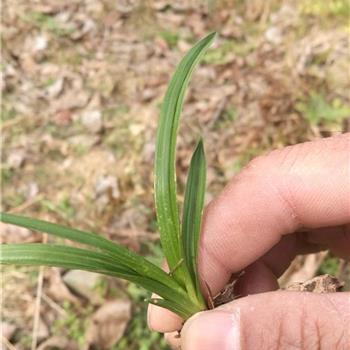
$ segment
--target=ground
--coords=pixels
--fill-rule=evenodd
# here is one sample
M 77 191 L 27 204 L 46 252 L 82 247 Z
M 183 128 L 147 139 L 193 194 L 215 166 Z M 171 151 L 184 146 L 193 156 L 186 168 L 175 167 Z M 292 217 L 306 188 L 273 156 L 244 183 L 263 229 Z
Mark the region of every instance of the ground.
M 283 146 L 349 131 L 350 102 L 349 47 L 349 3 L 345 0 L 324 1 L 229 0 L 207 1 L 126 0 L 120 1 L 17 0 L 4 2 L 2 21 L 3 37 L 2 74 L 2 209 L 98 232 L 132 249 L 161 260 L 153 201 L 153 161 L 156 124 L 161 100 L 175 65 L 196 40 L 213 30 L 218 32 L 217 39 L 196 71 L 187 93 L 177 150 L 177 165 L 180 201 L 190 155 L 199 135 L 203 136 L 208 162 L 207 203 L 216 196 L 231 177 L 254 156 Z M 82 349 L 94 345 L 98 349 L 166 349 L 161 336 L 146 329 L 144 299 L 148 294 L 135 286 L 107 278 L 92 278 L 90 285 L 74 286 L 64 270 L 7 267 L 3 269 L 4 302 L 3 313 L 4 341 L 9 349 Z M 345 263 L 324 254 L 312 260 L 299 259 L 292 267 L 297 271 L 311 265 L 311 277 L 318 272 L 338 273 L 347 280 L 350 273 Z M 48 239 L 37 233 L 2 226 L 2 242 L 37 242 Z M 104 325 L 112 325 L 103 338 L 92 337 L 91 322 L 92 317 L 102 317 Z M 103 314 L 103 304 L 108 299 L 122 316 L 116 319 Z

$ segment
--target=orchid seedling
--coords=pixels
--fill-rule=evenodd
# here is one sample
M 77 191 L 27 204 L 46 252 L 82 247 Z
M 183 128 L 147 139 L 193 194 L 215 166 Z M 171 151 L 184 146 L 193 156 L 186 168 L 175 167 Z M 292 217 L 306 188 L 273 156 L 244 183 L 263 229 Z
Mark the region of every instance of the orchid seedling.
M 87 248 L 80 248 L 58 244 L 27 243 L 23 244 L 2 244 L 0 248 L 0 264 L 28 265 L 41 266 L 41 265 L 84 270 L 124 279 L 141 286 L 160 297 L 148 299 L 150 303 L 166 308 L 177 314 L 185 320 L 195 313 L 207 309 L 207 305 L 201 291 L 197 263 L 197 256 L 205 191 L 206 173 L 206 162 L 202 139 L 199 141 L 193 153 L 188 172 L 181 221 L 177 197 L 175 159 L 176 138 L 185 92 L 192 73 L 196 65 L 214 39 L 216 33 L 211 33 L 194 45 L 188 52 L 177 67 L 167 89 L 161 108 L 156 139 L 154 182 L 155 204 L 161 244 L 170 272 L 166 272 L 143 257 L 95 233 L 87 232 L 27 217 L 5 213 L 0 213 L 2 222 L 42 232 L 82 244 Z

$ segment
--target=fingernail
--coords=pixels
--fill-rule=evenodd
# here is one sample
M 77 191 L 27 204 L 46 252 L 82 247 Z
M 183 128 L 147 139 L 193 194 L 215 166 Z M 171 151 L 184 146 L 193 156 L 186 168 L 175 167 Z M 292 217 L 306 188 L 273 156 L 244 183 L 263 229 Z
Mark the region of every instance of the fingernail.
M 240 318 L 239 309 L 232 312 L 214 311 L 201 312 L 187 321 L 181 333 L 181 339 L 183 350 L 211 350 L 215 349 L 222 350 L 240 350 Z

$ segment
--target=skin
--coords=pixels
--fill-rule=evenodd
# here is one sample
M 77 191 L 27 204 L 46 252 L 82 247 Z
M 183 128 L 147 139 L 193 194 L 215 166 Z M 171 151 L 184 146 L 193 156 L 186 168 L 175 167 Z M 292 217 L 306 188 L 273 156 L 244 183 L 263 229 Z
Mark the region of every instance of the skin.
M 287 147 L 257 158 L 232 179 L 217 199 L 209 204 L 204 215 L 199 252 L 199 271 L 201 278 L 207 282 L 214 294 L 220 291 L 228 281 L 232 273 L 246 270 L 237 284 L 237 293 L 244 296 L 217 309 L 200 313 L 189 319 L 183 327 L 180 340 L 174 336 L 174 331 L 182 328 L 182 320 L 170 312 L 153 305 L 149 307 L 148 322 L 151 329 L 166 333 L 166 339 L 174 346 L 181 344 L 183 350 L 232 349 L 350 349 L 350 292 L 320 294 L 278 291 L 277 279 L 287 268 L 296 255 L 316 252 L 327 249 L 346 260 L 350 260 L 350 133 L 342 135 Z

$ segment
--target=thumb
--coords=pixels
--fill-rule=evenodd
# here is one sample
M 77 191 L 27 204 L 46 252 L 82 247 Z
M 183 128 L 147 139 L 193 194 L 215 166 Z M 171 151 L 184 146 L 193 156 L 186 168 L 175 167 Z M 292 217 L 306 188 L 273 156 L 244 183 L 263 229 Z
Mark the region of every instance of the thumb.
M 278 291 L 253 295 L 234 301 L 214 310 L 202 312 L 194 316 L 187 321 L 181 333 L 182 350 L 233 350 L 237 349 L 248 350 L 283 349 L 287 348 L 306 349 L 349 349 L 350 343 L 350 293 L 342 293 L 320 294 L 303 292 Z

